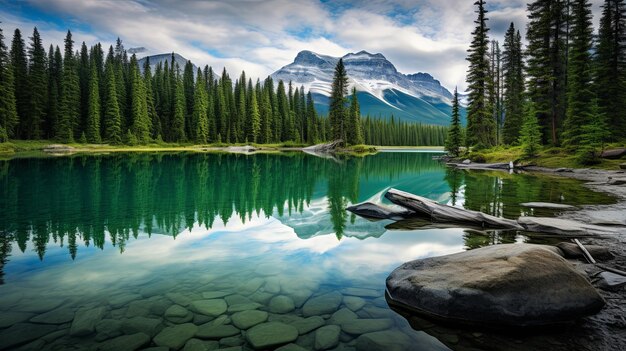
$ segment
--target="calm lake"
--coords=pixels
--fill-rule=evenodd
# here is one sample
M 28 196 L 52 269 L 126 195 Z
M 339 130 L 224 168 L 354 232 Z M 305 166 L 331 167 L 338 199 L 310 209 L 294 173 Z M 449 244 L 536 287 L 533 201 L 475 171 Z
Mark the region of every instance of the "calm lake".
M 432 159 L 433 153 L 385 152 L 373 156 L 325 159 L 298 153 L 244 155 L 184 153 L 168 154 L 124 154 L 15 159 L 0 162 L 0 349 L 22 348 L 39 350 L 90 349 L 122 350 L 164 345 L 172 349 L 198 350 L 234 347 L 273 349 L 262 342 L 292 343 L 308 349 L 371 350 L 382 344 L 386 350 L 446 350 L 456 342 L 436 333 L 416 330 L 401 316 L 388 307 L 384 297 L 385 278 L 395 267 L 408 260 L 453 253 L 496 243 L 523 242 L 552 242 L 550 238 L 531 238 L 515 232 L 482 232 L 460 229 L 422 229 L 387 221 L 369 221 L 344 211 L 351 204 L 364 201 L 385 202 L 382 196 L 390 186 L 449 204 L 510 218 L 522 215 L 553 215 L 549 212 L 537 213 L 518 205 L 523 202 L 538 201 L 572 204 L 611 203 L 610 196 L 593 193 L 574 180 L 532 175 L 512 175 L 505 172 L 465 171 L 452 170 Z M 264 324 L 268 327 L 254 335 L 255 346 L 246 337 L 247 331 Z M 317 327 L 335 324 L 342 330 L 328 328 L 316 338 Z M 280 322 L 297 328 L 299 336 L 291 336 Z

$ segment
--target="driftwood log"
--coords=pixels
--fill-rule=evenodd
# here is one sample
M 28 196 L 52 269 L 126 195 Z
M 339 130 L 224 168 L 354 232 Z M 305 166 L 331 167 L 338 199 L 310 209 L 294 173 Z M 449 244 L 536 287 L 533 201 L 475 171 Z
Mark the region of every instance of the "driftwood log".
M 384 196 L 393 203 L 413 211 L 417 214 L 429 218 L 434 222 L 467 224 L 484 228 L 499 229 L 511 229 L 522 230 L 523 228 L 515 221 L 497 217 L 478 212 L 441 204 L 427 198 L 419 196 L 395 189 L 390 189 Z

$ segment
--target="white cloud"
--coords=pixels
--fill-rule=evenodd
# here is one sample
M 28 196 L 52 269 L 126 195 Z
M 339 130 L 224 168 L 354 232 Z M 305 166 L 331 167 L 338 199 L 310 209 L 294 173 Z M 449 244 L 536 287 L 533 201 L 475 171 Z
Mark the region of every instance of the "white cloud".
M 383 53 L 403 73 L 429 72 L 451 90 L 457 84 L 461 90 L 465 90 L 466 51 L 470 41 L 475 17 L 473 2 L 456 0 L 376 0 L 364 2 L 341 0 L 324 3 L 312 0 L 186 1 L 162 0 L 157 1 L 29 0 L 23 6 L 30 6 L 56 19 L 64 19 L 63 24 L 71 29 L 78 45 L 83 40 L 90 44 L 101 41 L 110 45 L 119 35 L 128 47 L 145 46 L 149 53 L 178 52 L 200 66 L 208 64 L 218 71 L 225 67 L 234 76 L 245 70 L 253 78 L 265 76 L 291 62 L 298 52 L 305 49 L 333 56 L 364 50 Z M 45 42 L 61 45 L 66 32 L 57 22 L 37 21 L 21 16 L 20 3 L 12 3 L 0 11 L 6 38 L 10 39 L 13 28 L 20 27 L 28 37 L 34 25 L 38 26 Z M 524 34 L 526 25 L 526 0 L 487 0 L 492 38 L 501 39 L 511 20 Z M 594 22 L 597 26 L 602 0 L 593 0 Z

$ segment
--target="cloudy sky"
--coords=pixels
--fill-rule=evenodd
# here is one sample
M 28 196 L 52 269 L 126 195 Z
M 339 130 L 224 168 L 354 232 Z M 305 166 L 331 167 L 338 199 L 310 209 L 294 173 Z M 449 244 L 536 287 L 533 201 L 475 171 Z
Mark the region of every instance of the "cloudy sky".
M 292 62 L 297 53 L 302 50 L 309 50 L 323 54 L 338 56 L 362 50 L 385 55 L 402 73 L 429 72 L 451 90 L 457 84 L 461 91 L 465 89 L 466 53 L 475 17 L 472 0 L 263 0 L 219 1 L 141 0 L 128 1 L 62 0 L 0 0 L 0 25 L 8 42 L 15 28 L 21 28 L 25 37 L 30 36 L 35 25 L 39 29 L 46 45 L 51 43 L 61 45 L 67 29 L 71 29 L 77 43 L 84 41 L 89 45 L 99 41 L 108 46 L 119 36 L 127 48 L 145 47 L 147 55 L 174 51 L 202 66 L 208 64 L 219 70 L 223 67 L 236 76 L 241 70 L 254 77 L 263 77 Z M 503 34 L 511 21 L 524 30 L 526 22 L 525 11 L 527 0 L 487 0 L 489 23 L 492 37 L 501 41 Z M 594 4 L 594 23 L 598 21 L 600 0 L 591 0 Z

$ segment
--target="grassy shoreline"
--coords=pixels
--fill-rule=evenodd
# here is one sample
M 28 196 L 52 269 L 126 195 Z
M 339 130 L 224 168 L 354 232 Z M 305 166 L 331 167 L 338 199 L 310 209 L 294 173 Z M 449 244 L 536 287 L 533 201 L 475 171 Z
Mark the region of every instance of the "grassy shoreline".
M 523 149 L 519 146 L 513 147 L 498 147 L 472 152 L 468 155 L 458 158 L 462 160 L 466 158 L 478 163 L 507 163 L 510 161 L 518 162 L 523 165 L 531 165 L 549 168 L 586 168 L 612 170 L 618 170 L 620 164 L 626 163 L 626 158 L 624 157 L 617 159 L 607 159 L 601 158 L 597 164 L 589 165 L 580 164 L 574 151 L 569 151 L 563 148 L 556 147 L 543 149 L 534 158 L 523 158 Z M 621 147 L 625 146 L 616 144 L 606 148 L 607 149 Z
M 242 143 L 228 144 L 222 143 L 204 144 L 182 143 L 153 143 L 142 145 L 119 145 L 72 143 L 60 143 L 48 140 L 13 140 L 0 144 L 0 158 L 24 157 L 52 155 L 56 153 L 43 151 L 50 145 L 57 145 L 61 147 L 57 153 L 66 153 L 70 154 L 91 153 L 138 152 L 220 152 L 229 151 L 228 148 L 249 145 L 254 147 L 261 152 L 300 151 L 308 145 L 289 142 L 269 144 Z M 338 153 L 359 156 L 363 156 L 376 153 L 380 150 L 442 150 L 443 147 L 424 146 L 420 147 L 414 146 L 399 147 L 395 146 L 383 146 L 355 145 L 338 150 Z

